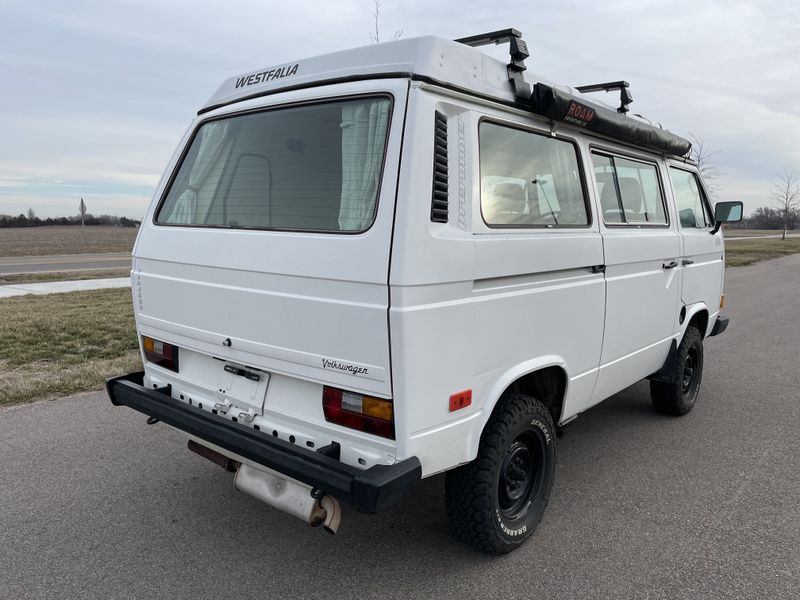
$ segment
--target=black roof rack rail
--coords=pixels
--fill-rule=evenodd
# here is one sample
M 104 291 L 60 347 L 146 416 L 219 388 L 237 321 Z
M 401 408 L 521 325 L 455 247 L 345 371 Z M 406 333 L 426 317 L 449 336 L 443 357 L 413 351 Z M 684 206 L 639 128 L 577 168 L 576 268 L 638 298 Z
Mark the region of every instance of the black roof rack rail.
M 629 90 L 630 85 L 627 81 L 621 80 L 619 81 L 593 84 L 576 87 L 575 89 L 581 93 L 585 93 L 601 91 L 610 91 L 619 90 L 620 94 L 620 105 L 616 112 L 623 114 L 629 112 L 628 105 L 633 102 L 633 98 Z
M 457 39 L 453 41 L 473 47 L 492 44 L 509 43 L 509 51 L 511 60 L 508 66 L 508 74 L 514 88 L 517 99 L 526 102 L 530 101 L 531 89 L 524 79 L 523 72 L 526 68 L 524 61 L 530 56 L 526 43 L 522 38 L 521 32 L 512 28 L 500 30 Z
M 532 86 L 524 79 L 525 60 L 531 56 L 520 31 L 510 28 L 461 38 L 454 41 L 473 47 L 494 44 L 508 43 L 511 61 L 507 66 L 508 75 L 517 103 L 523 108 L 549 119 L 552 123 L 561 122 L 653 151 L 685 157 L 690 152 L 691 144 L 688 140 L 659 127 L 628 117 L 629 107 L 633 100 L 627 81 L 618 81 L 582 86 L 573 89 L 582 94 L 590 92 L 620 90 L 620 107 L 615 110 L 602 105 L 584 100 L 571 92 L 539 81 Z

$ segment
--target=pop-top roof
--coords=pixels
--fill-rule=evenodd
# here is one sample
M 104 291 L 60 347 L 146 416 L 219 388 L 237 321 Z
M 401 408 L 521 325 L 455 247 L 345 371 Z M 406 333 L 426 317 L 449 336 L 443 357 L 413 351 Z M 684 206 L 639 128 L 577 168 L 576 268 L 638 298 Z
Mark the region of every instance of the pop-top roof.
M 473 94 L 498 100 L 502 102 L 520 104 L 520 97 L 509 79 L 508 65 L 483 53 L 480 49 L 455 41 L 433 36 L 424 36 L 356 48 L 276 65 L 232 77 L 224 81 L 199 112 L 204 113 L 234 102 L 296 88 L 363 78 L 412 77 L 435 82 Z M 638 145 L 680 156 L 689 153 L 689 142 L 634 116 L 617 115 L 614 108 L 595 100 L 587 100 L 569 86 L 558 85 L 525 71 L 524 80 L 534 89 L 533 100 L 544 92 L 567 104 L 549 101 L 542 110 L 533 105 L 527 107 L 547 117 Z M 591 125 L 568 116 L 570 98 L 584 110 L 589 110 L 594 118 Z
M 412 75 L 433 80 L 471 92 L 507 101 L 514 101 L 514 91 L 509 83 L 506 65 L 476 49 L 454 41 L 432 36 L 424 36 L 350 49 L 272 66 L 227 79 L 210 98 L 200 112 L 205 112 L 215 107 L 258 95 L 262 95 L 291 87 L 300 87 L 314 83 L 369 76 L 386 77 L 394 76 L 407 77 Z M 527 73 L 526 79 L 532 83 L 545 80 Z

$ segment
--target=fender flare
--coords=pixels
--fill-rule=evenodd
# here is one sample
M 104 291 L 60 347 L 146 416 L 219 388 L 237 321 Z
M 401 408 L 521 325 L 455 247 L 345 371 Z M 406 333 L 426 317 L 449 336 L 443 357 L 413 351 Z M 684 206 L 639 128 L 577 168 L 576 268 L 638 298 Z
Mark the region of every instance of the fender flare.
M 469 452 L 469 460 L 473 460 L 477 455 L 481 435 L 503 393 L 509 386 L 522 377 L 539 370 L 550 367 L 559 367 L 564 371 L 565 379 L 564 397 L 566 398 L 569 388 L 569 370 L 563 358 L 557 355 L 544 355 L 518 364 L 506 371 L 497 379 L 487 395 L 487 398 L 482 407 L 476 425 L 472 431 L 468 442 Z
M 681 342 L 692 319 L 701 311 L 706 311 L 709 315 L 706 331 L 701 333 L 705 339 L 713 324 L 714 318 L 718 312 L 712 315 L 704 302 L 700 301 L 683 307 L 686 311 L 679 331 L 673 336 L 667 356 L 661 368 L 656 372 L 647 378 L 652 381 L 660 381 L 672 384 L 677 361 L 677 346 Z
M 685 318 L 680 330 L 679 334 L 676 338 L 678 344 L 685 334 L 689 324 L 694 317 L 701 311 L 705 310 L 708 314 L 708 320 L 706 328 L 706 331 L 702 331 L 703 338 L 707 337 L 711 327 L 713 327 L 714 319 L 720 311 L 712 312 L 704 302 L 701 301 L 685 306 L 686 312 Z

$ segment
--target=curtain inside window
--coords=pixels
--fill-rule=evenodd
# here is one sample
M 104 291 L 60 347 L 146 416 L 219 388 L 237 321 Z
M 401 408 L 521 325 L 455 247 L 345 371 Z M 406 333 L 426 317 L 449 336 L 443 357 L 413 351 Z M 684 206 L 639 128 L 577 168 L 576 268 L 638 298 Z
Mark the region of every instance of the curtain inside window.
M 341 231 L 362 231 L 370 225 L 374 215 L 389 114 L 390 100 L 350 102 L 342 106 L 341 136 L 342 152 L 342 187 L 338 222 Z
M 191 171 L 187 188 L 176 201 L 172 214 L 168 216 L 169 222 L 185 224 L 197 224 L 197 192 L 202 186 L 212 169 L 216 165 L 226 141 L 228 129 L 230 124 L 226 122 L 213 122 L 206 125 L 201 129 L 198 152 Z

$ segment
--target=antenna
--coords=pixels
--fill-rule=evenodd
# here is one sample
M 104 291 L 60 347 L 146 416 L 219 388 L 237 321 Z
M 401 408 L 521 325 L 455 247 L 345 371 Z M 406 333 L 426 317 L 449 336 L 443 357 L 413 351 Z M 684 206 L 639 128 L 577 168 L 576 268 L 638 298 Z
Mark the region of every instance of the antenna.
M 620 105 L 616 112 L 623 114 L 629 112 L 628 105 L 633 102 L 633 98 L 628 89 L 631 85 L 626 81 L 617 81 L 581 86 L 574 88 L 581 93 L 585 93 L 601 91 L 610 91 L 619 90 L 620 94 Z
M 507 66 L 509 78 L 514 88 L 517 99 L 526 102 L 530 100 L 531 94 L 530 86 L 524 80 L 523 72 L 526 68 L 524 61 L 530 57 L 526 43 L 522 38 L 521 32 L 512 28 L 456 39 L 455 41 L 472 47 L 494 44 L 509 43 L 510 62 Z

